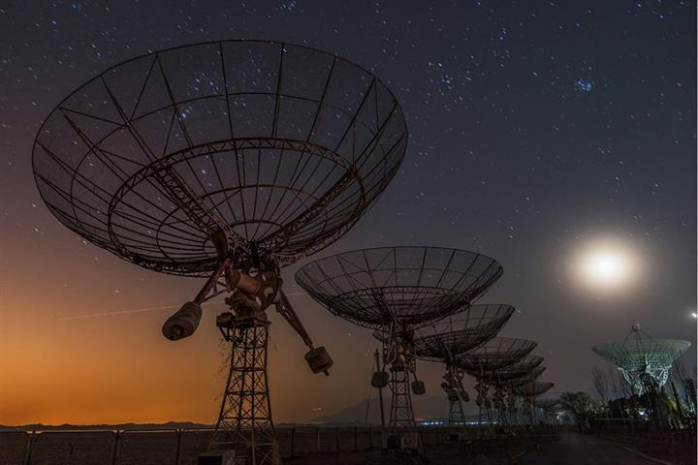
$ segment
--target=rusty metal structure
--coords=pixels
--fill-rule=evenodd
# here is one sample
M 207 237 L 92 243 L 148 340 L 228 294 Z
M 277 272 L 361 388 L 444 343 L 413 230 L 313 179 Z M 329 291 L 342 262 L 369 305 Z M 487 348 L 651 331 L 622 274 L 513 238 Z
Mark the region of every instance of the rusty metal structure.
M 492 383 L 490 377 L 493 373 L 515 364 L 525 358 L 537 346 L 535 342 L 523 339 L 496 337 L 474 350 L 463 354 L 457 357 L 457 365 L 477 379 L 475 388 L 477 392 L 475 402 L 479 410 L 479 423 L 481 423 L 483 410 L 485 410 L 489 424 L 493 422 L 492 414 L 493 406 L 496 411 L 502 411 L 504 403 L 504 392 L 501 387 Z M 494 394 L 490 397 L 489 389 L 494 386 Z
M 216 324 L 231 348 L 229 374 L 211 450 L 225 450 L 240 463 L 278 463 L 266 373 L 269 322 L 265 311 L 272 306 L 294 327 L 309 349 L 306 358 L 313 372 L 326 372 L 333 363 L 324 348 L 315 346 L 282 289 L 281 268 L 328 246 L 348 231 L 377 199 L 398 170 L 407 148 L 407 129 L 400 105 L 387 87 L 370 72 L 335 55 L 295 44 L 255 41 L 218 41 L 185 46 L 143 55 L 105 70 L 64 99 L 51 113 L 38 131 L 33 150 L 33 166 L 36 183 L 44 202 L 59 221 L 91 243 L 143 268 L 173 275 L 205 278 L 199 293 L 164 323 L 163 334 L 173 341 L 193 335 L 200 321 L 203 303 L 223 294 L 230 309 L 218 316 Z
M 557 423 L 556 409 L 560 404 L 561 400 L 558 398 L 535 398 L 533 401 L 534 414 L 536 412 L 535 408 L 540 412 L 542 420 L 547 424 L 553 424 Z
M 535 404 L 535 399 L 539 396 L 547 392 L 554 387 L 554 383 L 550 382 L 545 382 L 534 380 L 519 386 L 513 388 L 513 393 L 523 399 L 523 408 L 528 411 L 529 418 L 531 427 L 535 425 L 535 412 L 534 408 Z
M 461 426 L 465 424 L 465 418 L 462 402 L 468 402 L 470 398 L 462 383 L 465 373 L 456 363 L 456 357 L 483 344 L 496 336 L 505 325 L 516 309 L 510 305 L 500 304 L 477 304 L 460 313 L 448 317 L 433 324 L 422 327 L 416 331 L 414 342 L 415 354 L 418 359 L 444 363 L 445 371 L 441 385 L 449 401 L 449 426 Z
M 489 382 L 493 384 L 505 386 L 509 386 L 513 383 L 517 383 L 522 378 L 526 377 L 543 362 L 544 358 L 536 355 L 528 355 L 516 363 L 508 366 L 503 367 L 492 372 L 487 375 Z
M 536 407 L 547 410 L 547 409 L 551 409 L 555 407 L 559 404 L 560 404 L 560 399 L 558 398 L 552 398 L 542 399 L 536 398 L 533 403 Z
M 372 329 L 383 346 L 382 366 L 373 376 L 372 385 L 380 389 L 389 385 L 392 396 L 389 425 L 392 431 L 413 431 L 416 426 L 410 396 L 410 377 L 413 392 L 418 395 L 425 393 L 424 384 L 416 378 L 415 330 L 432 322 L 465 310 L 491 287 L 503 272 L 501 265 L 493 259 L 476 253 L 454 249 L 430 247 L 383 247 L 341 253 L 309 263 L 298 270 L 296 280 L 303 289 L 332 313 L 359 326 Z M 415 434 L 411 433 L 409 441 L 416 448 L 419 441 Z
M 510 381 L 509 386 L 514 390 L 518 387 L 528 384 L 535 381 L 540 377 L 547 367 L 539 365 L 528 373 L 518 378 L 516 378 Z
M 498 418 L 498 422 L 502 424 L 506 427 L 513 423 L 518 414 L 517 401 L 517 397 L 514 393 L 514 388 L 527 383 L 538 378 L 546 368 L 541 366 L 544 359 L 535 355 L 528 355 L 515 364 L 507 366 L 486 374 L 487 384 L 493 386 L 495 391 L 495 400 L 493 403 L 496 407 Z

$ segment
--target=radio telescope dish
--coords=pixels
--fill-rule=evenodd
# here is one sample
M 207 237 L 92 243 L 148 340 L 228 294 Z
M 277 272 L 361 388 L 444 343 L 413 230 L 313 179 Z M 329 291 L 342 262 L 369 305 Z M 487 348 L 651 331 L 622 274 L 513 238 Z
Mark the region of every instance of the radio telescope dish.
M 515 389 L 516 387 L 531 383 L 537 380 L 542 374 L 546 370 L 546 366 L 541 366 L 539 365 L 531 370 L 529 373 L 518 378 L 511 380 L 509 384 Z
M 299 285 L 332 313 L 357 325 L 375 330 L 374 334 L 383 344 L 383 368 L 374 374 L 373 385 L 380 388 L 390 385 L 392 398 L 389 427 L 414 429 L 415 423 L 410 394 L 410 373 L 414 379 L 413 390 L 417 395 L 425 393 L 424 384 L 416 378 L 415 348 L 414 344 L 415 330 L 431 322 L 466 309 L 490 288 L 503 272 L 501 265 L 493 259 L 476 253 L 453 249 L 430 247 L 382 247 L 342 253 L 315 261 L 300 268 L 295 276 Z M 391 377 L 384 371 L 385 365 L 390 367 Z
M 548 382 L 534 381 L 529 383 L 519 386 L 514 389 L 514 393 L 522 397 L 529 398 L 534 398 L 550 390 L 554 385 L 554 383 Z
M 547 399 L 536 399 L 532 402 L 535 406 L 544 410 L 549 410 L 555 407 L 560 403 L 560 399 L 558 398 L 551 398 Z
M 511 305 L 497 304 L 472 305 L 466 310 L 455 315 L 449 316 L 433 324 L 421 327 L 415 333 L 414 345 L 416 357 L 423 360 L 441 362 L 445 364 L 445 371 L 441 385 L 446 394 L 449 401 L 449 426 L 465 425 L 465 418 L 462 401 L 469 401 L 469 396 L 463 385 L 464 371 L 455 364 L 455 358 L 460 354 L 477 347 L 496 336 L 512 315 L 515 309 Z
M 527 340 L 521 339 L 497 337 L 492 339 L 476 349 L 461 355 L 457 357 L 457 364 L 474 376 L 479 377 L 486 377 L 488 374 L 514 364 L 518 362 L 528 355 L 537 345 L 535 342 Z
M 531 381 L 527 383 L 513 388 L 513 394 L 522 397 L 524 409 L 528 410 L 531 427 L 535 425 L 535 416 L 536 418 L 535 405 L 536 398 L 553 388 L 554 383 L 537 381 Z
M 255 463 L 278 463 L 266 378 L 266 355 L 269 322 L 264 311 L 273 304 L 311 349 L 305 357 L 314 372 L 326 372 L 332 363 L 325 349 L 314 345 L 281 288 L 280 269 L 331 244 L 351 228 L 380 195 L 398 170 L 407 146 L 407 129 L 401 108 L 390 90 L 368 71 L 333 54 L 286 43 L 254 41 L 218 41 L 178 47 L 138 57 L 107 69 L 69 95 L 52 111 L 37 134 L 32 155 L 35 180 L 44 202 L 60 222 L 87 240 L 141 267 L 174 275 L 209 278 L 197 296 L 167 321 L 162 331 L 168 339 L 177 340 L 192 335 L 200 323 L 202 303 L 225 292 L 232 295 L 225 301 L 232 310 L 219 316 L 216 322 L 227 342 L 232 340 L 230 374 L 212 447 L 232 448 Z
M 536 355 L 528 355 L 518 362 L 512 365 L 496 370 L 487 376 L 496 384 L 506 385 L 511 381 L 517 380 L 528 375 L 530 373 L 543 362 L 544 358 Z
M 514 392 L 515 387 L 534 381 L 546 369 L 540 365 L 545 360 L 541 357 L 533 355 L 528 355 L 516 363 L 498 369 L 490 372 L 486 372 L 479 383 L 480 389 L 486 393 L 490 386 L 494 386 L 493 403 L 497 410 L 499 417 L 499 423 L 506 425 L 517 417 L 516 396 Z
M 669 372 L 674 361 L 687 351 L 690 346 L 690 342 L 681 340 L 643 338 L 639 326 L 635 325 L 623 342 L 602 344 L 591 348 L 595 353 L 615 365 L 636 393 L 642 394 L 654 387 L 661 388 L 667 381 Z
M 454 249 L 430 247 L 382 247 L 342 253 L 321 259 L 303 266 L 296 274 L 296 280 L 305 290 L 332 313 L 357 325 L 379 330 L 394 325 L 417 327 L 466 308 L 491 287 L 503 272 L 502 267 L 495 260 L 480 254 Z
M 239 258 L 248 259 L 253 247 L 260 256 L 273 256 L 281 263 L 289 263 L 327 246 L 348 230 L 386 187 L 403 159 L 408 140 L 403 112 L 391 91 L 370 72 L 335 55 L 305 47 L 282 43 L 250 41 L 223 41 L 184 46 L 142 56 L 114 66 L 84 84 L 59 104 L 42 125 L 34 144 L 33 163 L 38 190 L 52 213 L 65 225 L 93 243 L 143 267 L 172 274 L 208 277 L 219 262 L 218 244 L 211 231 L 223 229 L 230 235 L 229 241 L 249 252 Z
M 416 331 L 414 343 L 416 356 L 421 359 L 451 364 L 458 355 L 477 347 L 495 337 L 507 322 L 515 310 L 514 306 L 502 304 L 480 304 L 471 306 L 467 310 L 451 316 L 430 325 L 423 326 Z
M 517 363 L 529 354 L 537 346 L 535 342 L 522 339 L 495 337 L 476 349 L 457 356 L 456 365 L 477 379 L 475 387 L 477 394 L 475 401 L 478 407 L 481 417 L 483 408 L 487 411 L 490 422 L 492 421 L 491 414 L 492 405 L 500 412 L 504 409 L 504 391 L 495 385 L 494 398 L 490 398 L 489 389 L 492 382 L 488 378 L 493 372 Z

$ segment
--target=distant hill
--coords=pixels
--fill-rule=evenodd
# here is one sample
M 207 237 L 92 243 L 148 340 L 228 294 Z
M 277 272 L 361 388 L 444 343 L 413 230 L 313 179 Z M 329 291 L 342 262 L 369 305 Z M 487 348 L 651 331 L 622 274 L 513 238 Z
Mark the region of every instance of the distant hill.
M 200 429 L 211 428 L 215 425 L 190 422 L 168 422 L 156 424 L 152 423 L 143 424 L 133 423 L 111 424 L 75 425 L 68 424 L 56 425 L 30 424 L 26 425 L 10 426 L 0 425 L 0 431 L 100 430 L 117 430 Z M 380 425 L 380 407 L 378 399 L 371 399 L 343 409 L 337 412 L 321 416 L 311 420 L 309 424 L 326 425 Z M 415 418 L 419 421 L 447 420 L 448 416 L 448 402 L 445 395 L 428 397 L 412 396 Z M 477 419 L 477 408 L 473 402 L 464 403 L 464 411 L 467 419 Z M 387 392 L 384 401 L 385 417 L 387 422 L 390 414 L 390 398 Z M 285 424 L 279 422 L 276 426 L 294 426 L 290 423 Z
M 30 425 L 8 426 L 0 425 L 0 431 L 31 431 L 72 430 L 136 430 L 179 429 L 190 428 L 194 429 L 201 428 L 212 428 L 213 425 L 202 424 L 191 422 L 168 422 L 159 424 L 139 424 L 135 423 L 113 424 L 75 425 L 68 424 L 58 425 L 28 424 Z
M 371 399 L 370 403 L 367 401 L 363 401 L 353 406 L 341 410 L 335 413 L 321 416 L 310 421 L 310 423 L 317 424 L 341 424 L 345 425 L 350 424 L 367 424 L 380 425 L 380 405 L 378 399 Z M 448 419 L 448 414 L 449 404 L 445 395 L 424 398 L 419 396 L 412 396 L 413 406 L 415 417 L 418 421 L 430 421 Z M 473 402 L 464 403 L 464 412 L 466 416 L 477 416 L 477 408 Z M 386 421 L 389 417 L 390 411 L 390 399 L 387 394 L 384 400 L 384 408 Z

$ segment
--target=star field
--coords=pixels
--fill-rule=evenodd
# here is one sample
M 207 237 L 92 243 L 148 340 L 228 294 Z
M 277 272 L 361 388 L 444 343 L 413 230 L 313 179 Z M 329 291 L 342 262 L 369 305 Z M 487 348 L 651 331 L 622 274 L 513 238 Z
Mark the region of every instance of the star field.
M 450 1 L 428 2 L 251 1 L 243 2 L 200 1 L 98 2 L 82 1 L 4 2 L 0 10 L 0 281 L 0 353 L 28 354 L 25 363 L 7 363 L 4 369 L 14 377 L 26 369 L 39 386 L 64 373 L 79 372 L 80 379 L 95 380 L 83 397 L 106 383 L 98 363 L 113 363 L 124 376 L 109 390 L 118 408 L 110 418 L 141 409 L 143 418 L 205 420 L 214 416 L 219 351 L 210 313 L 196 339 L 176 348 L 160 338 L 160 327 L 169 309 L 76 320 L 59 320 L 80 315 L 176 305 L 198 291 L 197 281 L 161 276 L 124 263 L 62 227 L 45 208 L 33 181 L 31 162 L 32 142 L 42 121 L 61 100 L 90 77 L 119 62 L 151 51 L 199 41 L 245 38 L 284 41 L 323 49 L 362 65 L 381 78 L 396 95 L 406 114 L 410 142 L 401 169 L 382 197 L 352 231 L 321 254 L 363 247 L 409 244 L 455 247 L 491 255 L 504 265 L 504 276 L 483 301 L 509 303 L 520 309 L 502 334 L 536 340 L 547 364 L 546 379 L 556 382 L 558 391 L 591 386 L 592 345 L 622 338 L 636 319 L 653 336 L 695 340 L 696 256 L 696 48 L 695 3 L 683 1 Z M 369 334 L 329 315 L 292 285 L 294 266 L 283 274 L 309 332 L 332 352 L 338 370 L 328 379 L 319 381 L 304 371 L 301 345 L 281 319 L 274 319 L 272 390 L 295 384 L 300 393 L 280 393 L 273 405 L 280 420 L 308 420 L 319 403 L 329 412 L 364 400 L 374 344 Z M 566 262 L 575 246 L 600 234 L 631 240 L 650 263 L 643 286 L 630 295 L 608 298 L 580 292 L 566 273 Z M 134 392 L 139 392 L 144 404 L 155 402 L 157 388 L 182 382 L 173 396 L 200 398 L 195 406 L 142 410 Z M 18 409 L 7 422 L 51 421 L 50 414 Z M 41 367 L 42 353 L 57 347 L 55 375 Z M 426 366 L 427 388 L 437 396 L 439 369 Z M 21 383 L 4 397 L 21 406 L 27 391 Z M 64 402 L 81 412 L 89 408 L 78 399 L 51 398 L 46 405 Z M 153 390 L 143 389 L 136 373 L 153 372 Z M 202 87 L 216 85 L 202 73 L 190 85 Z M 91 421 L 91 416 L 75 414 L 71 421 Z M 100 354 L 100 362 L 82 354 Z M 695 366 L 695 353 L 685 363 Z M 185 107 L 182 119 L 195 109 Z

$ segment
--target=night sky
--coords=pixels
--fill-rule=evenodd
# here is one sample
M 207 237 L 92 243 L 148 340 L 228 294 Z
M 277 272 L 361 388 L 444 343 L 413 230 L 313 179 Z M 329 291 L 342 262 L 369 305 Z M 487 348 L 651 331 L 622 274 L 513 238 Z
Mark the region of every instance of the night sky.
M 406 115 L 411 140 L 401 169 L 378 202 L 349 233 L 317 256 L 370 246 L 431 245 L 473 250 L 496 258 L 504 267 L 504 275 L 482 302 L 510 303 L 519 309 L 501 335 L 535 340 L 548 368 L 543 379 L 556 382 L 555 392 L 591 389 L 591 367 L 608 366 L 591 352 L 591 345 L 622 339 L 636 321 L 654 338 L 686 339 L 695 343 L 684 364 L 692 371 L 695 365 L 696 312 L 696 4 L 682 1 L 506 1 L 402 2 L 254 1 L 242 2 L 103 1 L 3 2 L 0 17 L 0 424 L 139 422 L 177 420 L 214 421 L 223 377 L 219 370 L 223 353 L 213 319 L 224 307 L 211 305 L 194 337 L 173 344 L 159 332 L 164 319 L 199 290 L 200 281 L 163 275 L 134 266 L 92 245 L 61 225 L 42 203 L 32 176 L 31 149 L 40 123 L 62 99 L 90 77 L 123 60 L 163 48 L 209 40 L 252 38 L 303 44 L 333 52 L 372 71 L 394 91 Z M 303 421 L 356 404 L 368 397 L 372 350 L 377 346 L 369 333 L 329 314 L 293 284 L 294 266 L 284 270 L 286 289 L 312 337 L 329 350 L 336 364 L 330 377 L 312 375 L 303 361 L 304 347 L 294 331 L 272 311 L 271 377 L 275 421 Z M 637 257 L 639 272 L 634 284 L 622 292 L 600 292 L 581 285 L 569 272 L 577 250 L 596 240 L 622 243 Z M 429 395 L 441 396 L 438 365 L 421 364 Z

